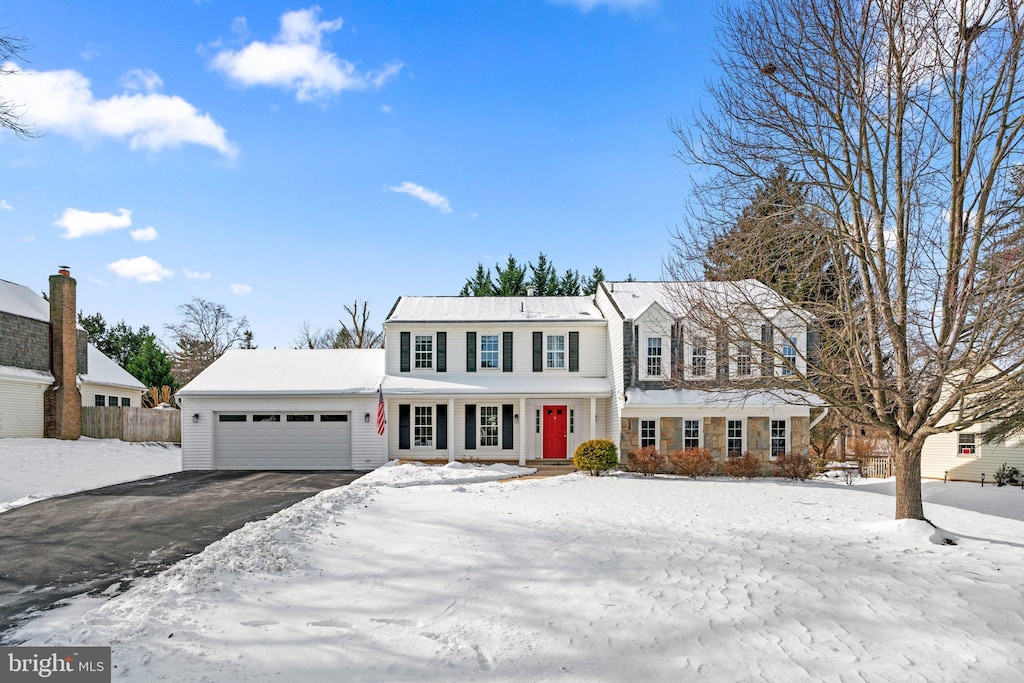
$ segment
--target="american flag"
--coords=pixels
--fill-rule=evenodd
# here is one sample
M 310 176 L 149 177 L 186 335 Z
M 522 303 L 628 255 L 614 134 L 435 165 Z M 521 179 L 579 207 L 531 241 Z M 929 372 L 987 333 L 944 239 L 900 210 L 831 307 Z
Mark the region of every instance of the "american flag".
M 377 430 L 379 435 L 383 435 L 385 430 L 386 423 L 384 399 L 383 398 L 381 388 L 378 386 L 378 403 L 376 421 Z

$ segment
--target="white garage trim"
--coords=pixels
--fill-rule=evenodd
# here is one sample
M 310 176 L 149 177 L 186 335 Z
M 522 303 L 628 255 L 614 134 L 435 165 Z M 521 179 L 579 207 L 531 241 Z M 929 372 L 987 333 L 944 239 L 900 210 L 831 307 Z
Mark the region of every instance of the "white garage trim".
M 352 425 L 350 412 L 331 411 L 327 412 L 304 411 L 291 408 L 253 412 L 214 412 L 214 468 L 221 469 L 352 470 Z

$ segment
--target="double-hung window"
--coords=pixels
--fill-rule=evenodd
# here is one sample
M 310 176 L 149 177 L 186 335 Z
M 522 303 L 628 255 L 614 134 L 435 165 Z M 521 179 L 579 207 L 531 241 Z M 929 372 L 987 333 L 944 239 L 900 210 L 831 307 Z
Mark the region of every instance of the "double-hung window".
M 742 342 L 737 344 L 736 363 L 736 371 L 738 376 L 751 376 L 751 346 L 750 342 Z
M 771 420 L 770 428 L 771 432 L 770 436 L 771 440 L 770 445 L 771 458 L 774 458 L 787 452 L 787 426 L 785 420 Z
M 480 369 L 497 369 L 499 366 L 499 339 L 498 335 L 480 335 Z
M 546 369 L 564 369 L 566 365 L 565 363 L 566 349 L 566 339 L 565 335 L 546 335 Z
M 699 448 L 700 444 L 699 439 L 699 420 L 684 420 L 683 427 L 683 449 Z
M 706 338 L 698 337 L 693 339 L 691 350 L 691 374 L 696 377 L 702 377 L 706 375 L 707 371 L 707 343 Z
M 433 335 L 416 335 L 414 342 L 414 367 L 418 369 L 431 369 L 433 366 Z
M 958 433 L 958 455 L 962 456 L 971 457 L 976 456 L 976 434 L 970 433 Z
M 640 427 L 640 447 L 656 446 L 656 433 L 657 429 L 656 420 L 641 420 Z
M 727 455 L 730 457 L 737 457 L 742 455 L 743 449 L 743 425 L 742 420 L 727 420 Z
M 414 406 L 414 446 L 423 446 L 428 447 L 433 445 L 433 406 Z
M 481 406 L 479 410 L 480 432 L 480 447 L 494 447 L 499 445 L 498 436 L 498 406 Z
M 662 376 L 662 370 L 663 366 L 662 362 L 663 356 L 662 337 L 647 337 L 647 356 L 646 365 L 647 375 L 653 377 L 658 377 Z
M 105 395 L 97 394 L 94 397 L 94 405 L 97 407 L 105 407 L 105 403 L 106 399 Z
M 782 369 L 782 375 L 793 375 L 796 364 L 797 355 L 796 350 L 796 338 L 791 338 L 782 346 L 782 354 L 785 360 L 785 363 Z

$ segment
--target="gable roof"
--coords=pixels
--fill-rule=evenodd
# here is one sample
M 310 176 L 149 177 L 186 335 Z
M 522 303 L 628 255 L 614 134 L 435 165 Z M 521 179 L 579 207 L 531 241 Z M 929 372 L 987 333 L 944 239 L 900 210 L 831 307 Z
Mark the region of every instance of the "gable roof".
M 50 323 L 50 315 L 49 304 L 42 296 L 26 286 L 0 279 L 0 311 L 27 318 Z
M 397 302 L 385 323 L 402 322 L 505 322 L 564 321 L 568 322 L 603 321 L 603 316 L 590 296 L 578 296 L 462 297 L 451 296 L 437 297 L 425 297 L 403 296 Z
M 81 381 L 90 383 L 124 387 L 141 390 L 146 388 L 142 383 L 111 359 L 103 354 L 100 350 L 90 343 L 87 348 L 88 372 L 80 376 Z
M 233 349 L 228 351 L 179 391 L 177 395 L 271 394 L 277 395 L 304 394 L 375 394 L 385 373 L 385 351 L 381 349 L 339 349 L 317 350 L 300 349 L 268 350 Z
M 651 305 L 657 303 L 675 318 L 683 318 L 687 312 L 687 300 L 715 302 L 720 310 L 731 310 L 737 307 L 755 305 L 769 317 L 782 310 L 801 312 L 800 308 L 759 281 L 754 279 L 736 281 L 648 282 L 602 282 L 601 285 L 625 319 L 635 319 L 642 315 Z

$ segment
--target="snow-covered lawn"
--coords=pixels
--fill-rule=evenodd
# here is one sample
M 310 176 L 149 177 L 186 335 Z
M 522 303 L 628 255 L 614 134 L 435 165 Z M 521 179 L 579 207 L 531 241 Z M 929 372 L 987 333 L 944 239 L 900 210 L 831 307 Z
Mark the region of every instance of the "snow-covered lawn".
M 141 444 L 85 438 L 75 441 L 65 441 L 56 439 L 0 438 L 0 512 L 24 505 L 43 499 L 128 481 L 181 471 L 181 450 L 173 444 Z
M 47 614 L 16 634 L 30 644 L 113 645 L 116 679 L 233 681 L 442 680 L 983 681 L 1016 680 L 1024 663 L 1024 613 L 1021 608 L 1024 567 L 1024 522 L 930 504 L 928 514 L 944 533 L 918 522 L 892 522 L 893 500 L 865 489 L 816 483 L 569 475 L 552 479 L 472 484 L 413 485 L 428 468 L 399 466 L 384 468 L 347 487 L 322 493 L 262 522 L 254 523 L 108 602 L 83 603 Z

